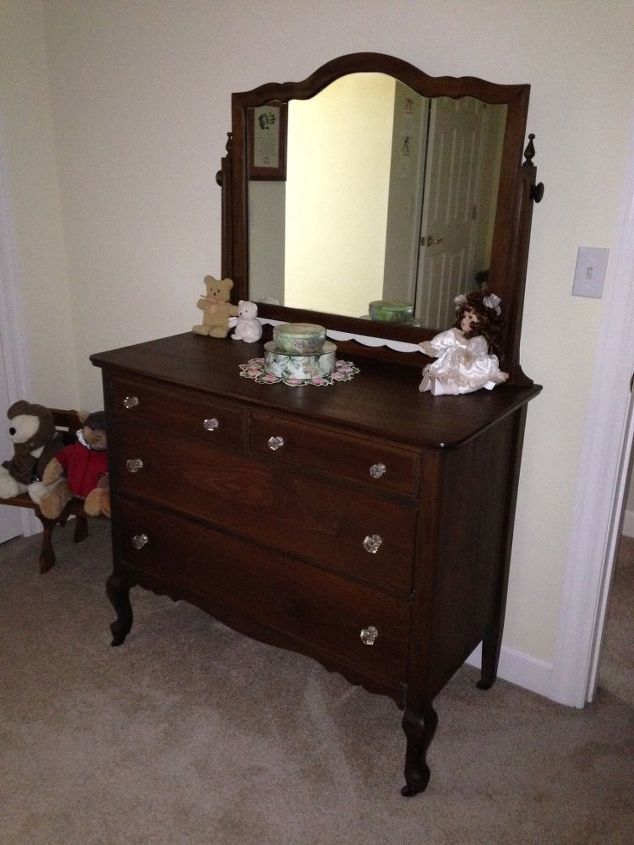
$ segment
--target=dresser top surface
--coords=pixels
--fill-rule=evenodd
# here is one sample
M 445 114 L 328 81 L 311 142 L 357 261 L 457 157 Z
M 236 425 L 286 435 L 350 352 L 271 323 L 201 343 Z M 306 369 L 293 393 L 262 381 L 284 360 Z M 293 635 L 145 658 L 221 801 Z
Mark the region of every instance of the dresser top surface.
M 263 384 L 240 376 L 239 365 L 263 355 L 263 345 L 225 339 L 211 339 L 190 332 L 91 355 L 92 363 L 107 370 L 131 373 L 250 404 L 255 408 L 292 413 L 312 421 L 333 424 L 418 447 L 455 448 L 471 439 L 530 400 L 542 389 L 538 386 L 527 387 L 499 386 L 492 391 L 482 390 L 469 395 L 436 397 L 418 390 L 422 369 L 414 367 L 362 358 L 355 362 L 361 371 L 352 380 L 326 387 L 273 385 Z

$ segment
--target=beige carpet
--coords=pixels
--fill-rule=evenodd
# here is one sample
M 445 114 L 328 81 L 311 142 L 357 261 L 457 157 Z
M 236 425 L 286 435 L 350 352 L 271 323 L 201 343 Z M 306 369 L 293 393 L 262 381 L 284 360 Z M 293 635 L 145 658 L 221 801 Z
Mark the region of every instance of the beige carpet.
M 58 565 L 43 577 L 36 573 L 37 538 L 14 540 L 0 547 L 0 844 L 5 845 L 352 845 L 565 845 L 631 843 L 634 829 L 633 709 L 626 682 L 617 681 L 618 663 L 610 651 L 612 677 L 584 712 L 562 707 L 500 680 L 488 693 L 475 689 L 476 671 L 465 666 L 435 701 L 441 722 L 429 755 L 433 778 L 426 793 L 408 801 L 400 797 L 404 748 L 399 712 L 390 700 L 364 692 L 309 660 L 244 639 L 188 605 L 137 590 L 132 593 L 136 617 L 132 633 L 123 647 L 111 649 L 108 625 L 114 616 L 103 591 L 110 565 L 109 530 L 98 524 L 87 541 L 74 547 L 68 527 L 57 536 Z

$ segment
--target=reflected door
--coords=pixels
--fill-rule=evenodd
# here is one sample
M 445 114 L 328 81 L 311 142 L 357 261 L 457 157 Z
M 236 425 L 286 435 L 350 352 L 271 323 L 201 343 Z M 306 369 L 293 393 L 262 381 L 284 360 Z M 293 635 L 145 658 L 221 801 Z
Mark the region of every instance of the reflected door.
M 489 143 L 483 143 L 488 114 L 486 105 L 472 98 L 456 100 L 442 98 L 431 101 L 426 166 L 425 191 L 420 239 L 417 288 L 416 317 L 425 326 L 446 327 L 453 323 L 455 312 L 453 300 L 457 294 L 476 288 L 475 273 L 489 268 L 478 266 L 479 256 L 490 256 L 490 239 L 493 227 L 484 219 L 483 174 L 489 169 L 486 159 Z

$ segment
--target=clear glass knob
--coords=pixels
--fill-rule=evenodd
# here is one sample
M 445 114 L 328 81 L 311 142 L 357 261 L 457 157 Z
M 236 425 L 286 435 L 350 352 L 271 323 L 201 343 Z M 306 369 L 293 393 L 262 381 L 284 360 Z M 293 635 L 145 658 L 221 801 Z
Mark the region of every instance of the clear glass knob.
M 284 446 L 285 444 L 284 438 L 281 436 L 271 436 L 268 440 L 268 446 L 273 452 Z
M 130 409 L 139 405 L 140 401 L 138 397 L 134 395 L 126 396 L 123 400 L 123 404 L 126 409 Z
M 205 430 L 210 432 L 214 431 L 220 427 L 220 421 L 215 417 L 213 418 L 208 418 L 203 421 L 203 426 Z
M 378 629 L 374 626 L 371 625 L 366 628 L 363 628 L 360 633 L 360 638 L 363 644 L 368 646 L 372 646 L 375 642 L 378 637 L 379 633 Z
M 134 473 L 138 472 L 143 468 L 144 464 L 141 458 L 126 459 L 126 467 L 129 472 Z
M 368 553 L 375 554 L 377 553 L 383 542 L 383 540 L 381 536 L 377 534 L 373 534 L 365 537 L 363 541 L 363 547 Z
M 376 463 L 371 466 L 369 471 L 372 478 L 377 479 L 381 478 L 387 471 L 386 465 L 382 463 Z
M 149 541 L 149 537 L 143 533 L 139 533 L 141 534 L 134 535 L 131 540 L 131 544 L 135 550 L 139 550 L 145 546 Z

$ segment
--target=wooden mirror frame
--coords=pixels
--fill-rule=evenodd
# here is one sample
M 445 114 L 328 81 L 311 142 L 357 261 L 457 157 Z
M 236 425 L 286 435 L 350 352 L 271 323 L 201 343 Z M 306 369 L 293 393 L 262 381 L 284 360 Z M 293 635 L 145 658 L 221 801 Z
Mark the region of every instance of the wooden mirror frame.
M 232 95 L 232 130 L 228 135 L 227 152 L 216 178 L 222 189 L 222 276 L 234 280 L 234 299 L 248 299 L 248 158 L 247 149 L 248 109 L 269 103 L 311 98 L 335 80 L 348 74 L 365 72 L 384 73 L 400 81 L 424 97 L 474 97 L 486 103 L 507 105 L 507 112 L 490 267 L 489 288 L 501 297 L 505 323 L 501 346 L 501 365 L 510 375 L 509 384 L 532 384 L 531 380 L 523 374 L 519 360 L 520 336 L 533 201 L 540 201 L 544 187 L 536 184 L 536 169 L 532 162 L 534 149 L 531 136 L 524 152 L 530 85 L 498 85 L 473 77 L 431 77 L 407 62 L 384 54 L 364 52 L 342 56 L 325 64 L 301 82 L 270 83 Z M 258 315 L 266 320 L 318 322 L 331 330 L 385 340 L 415 344 L 434 336 L 438 330 L 379 322 L 282 306 L 258 303 Z M 379 346 L 368 348 L 352 341 L 340 345 L 352 354 L 370 354 L 374 357 L 395 358 L 420 367 L 423 362 L 421 356 L 414 354 L 405 355 Z

